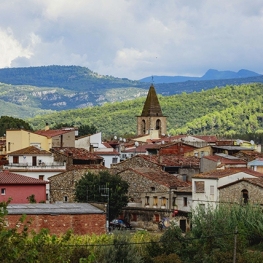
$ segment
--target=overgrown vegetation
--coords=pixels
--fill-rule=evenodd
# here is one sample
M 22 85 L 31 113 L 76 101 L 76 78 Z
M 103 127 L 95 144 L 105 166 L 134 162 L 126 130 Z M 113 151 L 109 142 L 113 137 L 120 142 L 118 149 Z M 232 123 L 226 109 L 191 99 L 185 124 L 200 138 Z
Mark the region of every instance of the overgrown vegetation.
M 81 202 L 100 202 L 107 203 L 109 197 L 109 219 L 112 220 L 120 214 L 122 208 L 126 206 L 128 202 L 128 194 L 127 196 L 129 186 L 127 182 L 123 180 L 119 175 L 113 175 L 106 171 L 101 171 L 97 174 L 89 172 L 84 175 L 76 184 L 75 193 L 76 201 Z
M 61 236 L 50 235 L 47 230 L 43 229 L 40 233 L 30 232 L 28 231 L 31 222 L 24 222 L 25 217 L 23 215 L 14 229 L 7 228 L 7 206 L 9 202 L 2 202 L 0 205 L 0 244 L 1 248 L 0 253 L 1 262 L 6 263 L 30 262 L 47 263 L 51 262 L 86 263 L 160 263 L 216 263 L 220 262 L 229 263 L 233 262 L 234 251 L 236 254 L 236 263 L 259 263 L 263 262 L 263 248 L 261 244 L 263 237 L 263 215 L 261 207 L 252 205 L 238 206 L 221 205 L 214 210 L 210 209 L 206 210 L 201 209 L 194 211 L 191 218 L 192 224 L 192 228 L 190 232 L 183 234 L 177 225 L 173 224 L 160 235 L 143 231 L 139 231 L 132 233 L 125 231 L 117 231 L 110 235 L 106 234 L 101 235 L 79 236 L 73 235 L 70 231 Z

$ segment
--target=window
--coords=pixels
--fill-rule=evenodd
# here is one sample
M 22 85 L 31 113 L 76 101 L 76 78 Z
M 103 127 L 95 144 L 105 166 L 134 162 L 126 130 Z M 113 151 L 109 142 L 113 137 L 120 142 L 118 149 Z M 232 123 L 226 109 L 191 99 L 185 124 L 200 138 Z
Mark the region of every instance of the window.
M 187 197 L 183 197 L 183 200 L 184 206 L 187 206 Z
M 154 196 L 153 199 L 153 206 L 158 206 L 158 200 L 157 196 Z
M 112 159 L 112 163 L 115 164 L 117 163 L 118 159 L 117 157 L 113 157 Z
M 17 156 L 13 156 L 13 163 L 14 163 L 18 164 L 19 162 L 19 157 Z
M 151 187 L 151 191 L 154 192 L 155 192 L 155 187 Z
M 245 189 L 244 189 L 241 191 L 242 195 L 243 204 L 248 204 L 249 194 L 248 196 L 248 191 Z
M 137 214 L 133 213 L 131 215 L 131 221 L 135 221 L 136 223 L 137 219 Z
M 210 188 L 210 195 L 214 195 L 214 186 L 211 185 Z
M 166 201 L 167 201 L 166 197 L 162 197 L 161 200 L 161 206 L 165 206 L 166 208 Z
M 44 180 L 44 175 L 39 175 L 39 179 L 42 180 Z
M 195 193 L 205 193 L 205 182 L 203 181 L 195 181 Z
M 176 197 L 174 195 L 172 205 L 175 206 L 176 206 Z
M 149 196 L 145 196 L 145 206 L 148 205 L 149 205 Z
M 1 188 L 1 195 L 5 195 L 6 193 L 6 189 L 5 188 Z
M 66 196 L 64 196 L 64 202 L 68 202 L 68 197 Z

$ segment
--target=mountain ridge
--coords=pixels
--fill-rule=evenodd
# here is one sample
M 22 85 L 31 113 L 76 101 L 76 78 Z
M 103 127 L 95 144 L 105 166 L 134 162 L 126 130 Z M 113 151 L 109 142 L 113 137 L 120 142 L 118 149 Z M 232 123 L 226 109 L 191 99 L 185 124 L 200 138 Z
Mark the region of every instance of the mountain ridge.
M 147 77 L 140 79 L 140 82 L 147 83 L 151 83 L 154 79 L 154 83 L 174 83 L 188 81 L 195 81 L 210 80 L 231 79 L 254 77 L 261 76 L 261 74 L 245 69 L 241 69 L 237 72 L 232 71 L 228 70 L 224 71 L 220 71 L 215 69 L 209 69 L 204 75 L 200 77 L 182 76 L 155 76 Z

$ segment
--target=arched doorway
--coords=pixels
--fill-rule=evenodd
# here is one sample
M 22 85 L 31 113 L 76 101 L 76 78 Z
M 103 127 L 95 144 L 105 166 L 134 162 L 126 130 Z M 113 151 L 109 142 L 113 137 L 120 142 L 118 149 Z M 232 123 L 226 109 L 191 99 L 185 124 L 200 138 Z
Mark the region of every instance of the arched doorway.
M 146 124 L 145 120 L 142 120 L 142 131 L 144 135 L 146 132 Z

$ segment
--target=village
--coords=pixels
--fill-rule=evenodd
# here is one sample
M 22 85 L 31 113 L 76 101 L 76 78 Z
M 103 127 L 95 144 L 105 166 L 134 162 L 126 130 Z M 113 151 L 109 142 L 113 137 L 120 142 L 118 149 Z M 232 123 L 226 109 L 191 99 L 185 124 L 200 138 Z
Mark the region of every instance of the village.
M 91 203 L 76 203 L 74 195 L 76 182 L 87 172 L 97 173 L 105 170 L 118 175 L 129 184 L 129 202 L 118 217 L 126 220 L 135 228 L 151 231 L 158 231 L 158 223 L 163 220 L 164 225 L 169 225 L 171 221 L 175 222 L 183 232 L 189 231 L 191 226 L 188 214 L 199 207 L 210 207 L 214 208 L 220 203 L 239 204 L 244 205 L 248 203 L 262 205 L 263 195 L 263 156 L 261 152 L 261 145 L 257 145 L 254 141 L 243 141 L 237 138 L 233 139 L 224 139 L 209 135 L 182 135 L 170 136 L 166 131 L 168 116 L 164 116 L 162 112 L 154 86 L 151 84 L 141 115 L 137 117 L 137 135 L 132 138 L 124 138 L 113 135 L 111 140 L 103 141 L 101 132 L 78 137 L 78 129 L 74 127 L 66 127 L 54 130 L 50 129 L 48 123 L 40 130 L 34 132 L 23 129 L 7 129 L 4 137 L 0 137 L 0 187 L 1 191 L 0 202 L 6 201 L 11 197 L 11 201 L 8 207 L 8 224 L 12 227 L 23 214 L 30 216 L 34 230 L 39 231 L 43 228 L 48 228 L 51 234 L 62 234 L 71 229 L 77 234 L 101 234 L 107 232 L 107 204 L 103 205 Z M 30 196 L 37 202 L 30 203 Z

